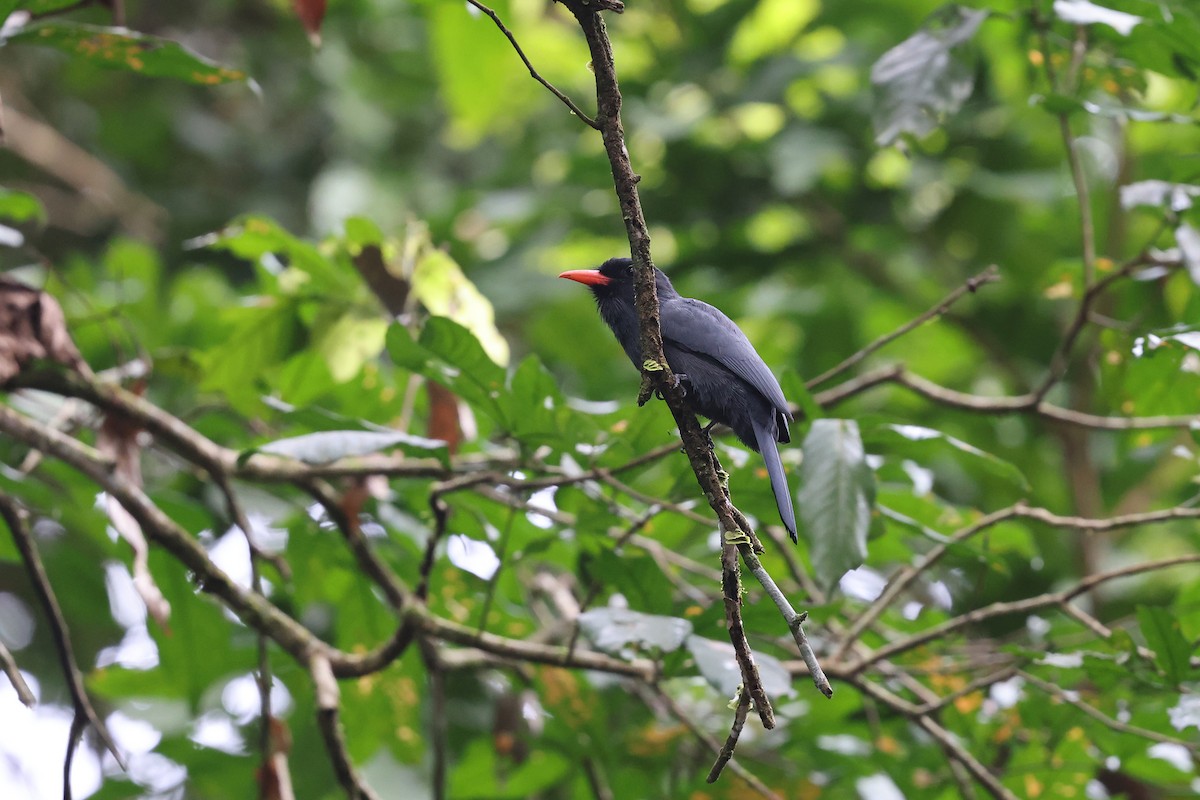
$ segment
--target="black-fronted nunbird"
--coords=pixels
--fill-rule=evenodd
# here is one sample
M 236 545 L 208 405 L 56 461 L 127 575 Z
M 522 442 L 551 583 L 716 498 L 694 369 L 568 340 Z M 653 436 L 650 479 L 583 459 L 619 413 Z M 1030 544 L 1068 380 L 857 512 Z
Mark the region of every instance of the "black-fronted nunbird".
M 731 428 L 745 445 L 763 455 L 780 516 L 794 542 L 797 538 L 795 518 L 786 476 L 775 442 L 790 442 L 788 423 L 792 418 L 778 381 L 738 326 L 719 310 L 701 301 L 680 296 L 664 273 L 655 270 L 664 353 L 671 370 L 683 381 L 688 400 L 694 412 Z M 613 258 L 597 269 L 564 271 L 560 276 L 590 286 L 600 312 L 633 364 L 641 369 L 640 329 L 634 303 L 634 279 L 632 261 L 627 258 Z

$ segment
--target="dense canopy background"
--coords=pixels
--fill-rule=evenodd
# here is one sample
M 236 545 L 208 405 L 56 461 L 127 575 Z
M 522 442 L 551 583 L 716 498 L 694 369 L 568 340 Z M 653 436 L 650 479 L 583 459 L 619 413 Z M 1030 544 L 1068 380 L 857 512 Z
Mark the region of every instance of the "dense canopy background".
M 634 0 L 606 18 L 624 99 L 623 124 L 656 259 L 683 293 L 717 304 L 746 330 L 797 406 L 792 445 L 784 448 L 804 528 L 799 549 L 781 536 L 761 461 L 726 436 L 715 439 L 735 504 L 759 524 L 763 564 L 798 610 L 835 693 L 819 695 L 775 606 L 748 575 L 742 616 L 779 725 L 766 731 L 751 712 L 729 772 L 710 785 L 704 779 L 732 720 L 738 683 L 719 586 L 721 538 L 661 401 L 637 408 L 638 379 L 580 287 L 554 276 L 630 252 L 601 136 L 531 77 L 509 40 L 475 2 L 358 0 L 242 3 L 0 0 L 0 125 L 0 512 L 0 662 L 0 797 L 57 798 L 74 716 L 87 731 L 69 762 L 74 797 L 749 797 L 1171 797 L 1197 792 L 1200 438 L 1200 11 L 1191 0 L 995 0 L 946 7 L 924 0 Z M 596 81 L 581 28 L 563 5 L 542 0 L 497 0 L 494 9 L 539 74 L 592 115 Z M 73 690 L 41 589 L 56 595 L 82 682 Z

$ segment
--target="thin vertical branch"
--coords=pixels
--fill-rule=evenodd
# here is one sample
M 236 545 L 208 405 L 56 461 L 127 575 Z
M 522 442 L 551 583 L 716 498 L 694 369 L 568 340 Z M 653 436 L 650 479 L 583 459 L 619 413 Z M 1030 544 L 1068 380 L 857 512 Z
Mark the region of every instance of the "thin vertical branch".
M 105 746 L 124 771 L 128 769 L 126 761 L 104 723 L 95 710 L 85 690 L 82 673 L 77 664 L 70 639 L 69 628 L 37 550 L 23 511 L 14 499 L 0 491 L 0 515 L 8 526 L 30 577 L 33 587 L 46 615 L 59 657 L 60 664 L 74 703 L 75 722 L 72 727 L 73 732 L 78 728 L 81 733 L 85 721 L 93 726 Z M 64 769 L 69 772 L 75 745 L 69 744 Z M 64 790 L 69 798 L 69 775 L 64 775 Z M 78 737 L 72 733 L 72 742 Z
M 340 691 L 329 660 L 323 653 L 313 653 L 309 659 L 309 669 L 316 696 L 318 726 L 330 755 L 336 777 L 350 800 L 379 800 L 378 795 L 362 780 L 350 758 L 339 717 Z

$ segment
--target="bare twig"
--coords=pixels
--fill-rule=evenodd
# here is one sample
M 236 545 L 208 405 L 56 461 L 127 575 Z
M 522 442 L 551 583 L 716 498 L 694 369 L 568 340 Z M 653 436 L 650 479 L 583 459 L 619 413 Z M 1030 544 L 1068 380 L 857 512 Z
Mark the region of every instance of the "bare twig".
M 1176 507 L 1159 511 L 1123 515 L 1110 518 L 1096 519 L 1058 515 L 1047 510 L 1019 503 L 987 515 L 950 536 L 947 541 L 932 548 L 910 566 L 901 567 L 891 578 L 880 595 L 851 625 L 842 637 L 833 657 L 840 659 L 846 652 L 848 647 L 922 574 L 928 570 L 945 555 L 949 548 L 1001 522 L 1015 518 L 1033 519 L 1057 527 L 1094 531 L 1105 531 L 1179 519 L 1200 519 L 1200 509 Z M 1090 576 L 1089 581 L 1101 576 Z M 1076 596 L 1072 594 L 1065 599 Z
M 1087 593 L 1097 586 L 1112 580 L 1187 564 L 1200 563 L 1200 554 L 1193 553 L 1160 560 L 1140 563 L 1088 576 L 1065 590 L 1015 601 L 993 603 L 967 612 L 927 629 L 884 645 L 858 661 L 851 669 L 858 670 L 918 647 L 927 642 L 941 638 L 954 631 L 997 617 L 1029 612 L 1045 608 L 1057 607 L 1080 595 Z
M 680 722 L 704 745 L 715 755 L 721 756 L 723 747 L 722 743 L 702 728 L 698 722 L 657 683 L 652 683 L 648 691 L 642 687 L 637 687 L 639 696 L 653 708 L 657 704 Z M 775 800 L 780 800 L 779 796 L 763 783 L 752 773 L 736 761 L 727 759 L 727 767 L 753 790 L 763 797 Z
M 947 695 L 941 697 L 934 701 L 928 701 L 917 709 L 920 714 L 933 714 L 967 696 L 1009 679 L 1016 674 L 1016 666 L 1006 666 L 974 680 Z
M 355 768 L 349 754 L 339 719 L 340 691 L 329 660 L 322 654 L 314 653 L 309 661 L 309 671 L 315 689 L 318 725 L 331 758 L 335 774 L 350 800 L 378 800 L 377 795 L 362 779 Z
M 749 545 L 740 545 L 739 549 L 742 559 L 769 595 L 783 617 L 802 657 L 818 690 L 827 697 L 832 697 L 833 690 L 828 679 L 823 671 L 803 629 L 803 623 L 807 617 L 807 612 L 798 614 L 763 566 Z
M 730 731 L 725 742 L 720 749 L 716 759 L 706 779 L 708 783 L 715 783 L 726 766 L 733 756 L 748 714 L 750 703 L 749 695 L 739 686 L 738 698 Z
M 23 677 L 16 661 L 12 654 L 4 644 L 0 641 L 0 666 L 9 679 L 18 698 L 26 707 L 32 708 L 36 703 L 36 698 Z
M 599 130 L 598 123 L 584 112 L 566 95 L 541 76 L 532 65 L 512 33 L 505 25 L 494 10 L 477 0 L 467 0 L 467 2 L 489 17 L 507 38 L 533 78 L 541 84 L 568 107 L 572 112 L 591 128 Z
M 1115 731 L 1140 737 L 1151 741 L 1175 745 L 1184 748 L 1193 754 L 1200 753 L 1200 744 L 1165 735 L 1142 727 L 1125 723 L 1113 718 L 1091 705 L 1080 700 L 1051 683 L 1025 671 L 1020 671 L 1018 674 L 1021 679 L 1029 683 L 1056 700 L 1070 704 L 1088 716 Z
M 72 697 L 75 716 L 74 728 L 78 726 L 80 733 L 85 722 L 91 724 L 105 746 L 124 771 L 128 769 L 125 759 L 102 720 L 95 710 L 85 688 L 82 673 L 77 664 L 70 639 L 69 628 L 40 557 L 22 509 L 14 499 L 0 491 L 0 515 L 4 520 L 21 555 L 35 592 L 44 610 L 59 657 L 60 665 Z M 69 773 L 73 748 L 69 747 L 65 770 Z M 68 773 L 64 786 L 69 795 L 70 782 Z
M 1200 422 L 1200 415 L 1106 416 L 1066 409 L 1038 399 L 1035 393 L 1004 397 L 988 397 L 961 392 L 941 386 L 906 370 L 903 365 L 893 365 L 874 370 L 814 395 L 814 401 L 824 408 L 831 408 L 851 398 L 881 385 L 896 384 L 940 405 L 981 414 L 1005 415 L 1019 413 L 1042 417 L 1089 429 L 1116 431 L 1187 428 Z
M 742 588 L 738 559 L 738 546 L 726 540 L 723 544 L 721 557 L 723 601 L 725 613 L 727 632 L 734 650 L 735 657 L 743 678 L 744 691 L 751 699 L 765 729 L 775 728 L 774 714 L 745 633 L 741 614 Z
M 946 313 L 953 304 L 966 294 L 973 293 L 986 284 L 999 280 L 999 268 L 995 265 L 991 265 L 948 294 L 938 303 L 923 313 L 893 331 L 878 338 L 830 369 L 807 381 L 806 385 L 810 390 L 841 374 L 859 363 L 871 354 L 929 321 Z

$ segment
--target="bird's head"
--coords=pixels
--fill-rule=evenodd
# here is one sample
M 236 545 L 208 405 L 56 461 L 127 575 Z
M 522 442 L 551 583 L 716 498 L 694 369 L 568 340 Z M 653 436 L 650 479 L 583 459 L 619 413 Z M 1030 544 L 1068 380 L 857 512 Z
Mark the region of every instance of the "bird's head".
M 603 263 L 598 269 L 570 270 L 562 273 L 558 276 L 590 286 L 597 299 L 621 298 L 633 302 L 634 269 L 632 260 L 628 258 L 612 258 Z M 674 290 L 667 276 L 655 267 L 656 289 L 659 297 L 674 295 Z

